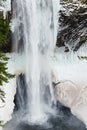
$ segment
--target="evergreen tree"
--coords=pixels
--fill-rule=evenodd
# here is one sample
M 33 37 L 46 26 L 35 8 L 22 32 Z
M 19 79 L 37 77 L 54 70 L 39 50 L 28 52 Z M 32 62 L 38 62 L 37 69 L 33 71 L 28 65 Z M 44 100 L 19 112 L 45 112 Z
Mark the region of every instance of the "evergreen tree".
M 0 16 L 0 45 L 1 45 L 5 44 L 7 40 L 7 36 L 10 30 L 9 24 L 8 20 L 6 20 L 2 17 L 4 16 Z
M 7 68 L 8 70 L 7 66 L 8 60 L 9 58 L 4 55 L 6 54 L 0 53 L 0 86 L 2 86 L 5 81 L 7 83 L 9 78 L 13 78 L 15 76 L 13 75 L 9 73 L 8 74 Z M 5 95 L 4 91 L 0 88 L 0 99 L 4 102 Z
M 13 78 L 15 76 L 13 75 L 9 73 L 8 74 L 7 68 L 8 70 L 7 65 L 9 59 L 4 53 L 0 52 L 0 87 L 1 85 L 0 90 L 0 101 L 1 99 L 4 103 L 5 94 L 3 90 L 2 91 L 2 86 L 5 81 L 7 83 L 9 78 Z M 0 16 L 0 45 L 2 45 L 6 43 L 7 39 L 7 35 L 10 30 L 9 24 L 8 21 L 3 18 L 3 16 Z
M 0 52 L 0 100 L 3 102 L 5 102 L 4 98 L 5 100 L 5 93 L 2 89 L 2 87 L 3 83 L 7 83 L 9 79 L 9 78 L 13 78 L 15 76 L 11 74 L 6 70 L 8 70 L 7 65 L 9 58 L 2 52 Z M 3 46 L 4 43 L 5 45 L 7 41 L 7 37 L 10 30 L 9 24 L 8 20 L 4 19 L 3 16 L 0 16 L 0 46 Z M 0 126 L 2 126 L 3 122 L 1 120 L 0 122 Z M 5 0 L 1 0 L 1 2 L 7 1 Z

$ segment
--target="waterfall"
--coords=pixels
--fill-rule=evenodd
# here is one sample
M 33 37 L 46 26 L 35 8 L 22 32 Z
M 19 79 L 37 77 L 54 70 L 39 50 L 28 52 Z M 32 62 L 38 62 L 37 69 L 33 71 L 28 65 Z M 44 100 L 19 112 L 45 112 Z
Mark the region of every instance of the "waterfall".
M 87 68 L 85 67 L 83 69 L 83 64 L 78 60 L 76 61 L 77 57 L 79 53 L 74 55 L 73 53 L 70 55 L 65 53 L 61 54 L 58 48 L 58 55 L 54 57 L 53 56 L 56 41 L 57 33 L 58 15 L 59 1 L 57 0 L 13 0 L 13 17 L 12 22 L 13 40 L 13 50 L 15 53 L 10 60 L 8 68 L 10 69 L 10 72 L 16 70 L 15 73 L 19 75 L 16 78 L 16 82 L 17 88 L 14 103 L 15 101 L 15 107 L 13 115 L 11 120 L 4 126 L 3 130 L 30 130 L 28 129 L 37 130 L 54 130 L 58 129 L 62 130 L 63 129 L 67 130 L 74 129 L 85 130 L 84 125 L 79 121 L 71 114 L 69 109 L 65 107 L 58 103 L 58 111 L 56 111 L 54 106 L 56 102 L 54 94 L 54 90 L 52 84 L 52 70 L 50 60 L 52 58 L 57 58 L 53 59 L 54 67 L 59 77 L 57 78 L 61 81 L 69 80 L 68 85 L 71 84 L 68 87 L 66 82 L 65 83 L 66 86 L 63 86 L 61 90 L 61 84 L 58 92 L 60 95 L 60 99 L 64 98 L 63 100 L 68 103 L 74 97 L 75 100 L 75 94 L 71 96 L 72 92 L 72 87 L 77 88 L 73 85 L 71 81 L 73 77 L 76 82 L 76 75 L 81 74 L 80 80 L 84 78 L 81 72 L 86 72 Z M 12 110 L 8 111 L 9 107 L 11 110 L 14 106 L 13 102 L 13 94 L 15 92 L 14 89 L 11 93 L 11 97 L 7 92 L 7 103 L 12 102 L 12 105 L 7 104 L 5 108 L 6 113 L 4 118 L 8 115 L 8 116 L 12 114 Z M 81 91 L 83 96 L 79 96 L 76 100 L 77 104 L 81 98 L 85 102 L 84 97 L 87 95 L 82 93 L 86 90 L 85 86 Z M 8 83 L 8 87 L 9 85 L 14 88 L 15 80 L 13 78 L 13 81 Z M 76 103 L 77 112 L 77 116 L 79 109 L 83 107 L 82 103 L 80 108 Z M 81 110 L 82 117 L 86 114 L 82 112 L 87 109 L 81 109 Z M 75 61 L 76 64 L 72 64 L 71 60 Z M 87 62 L 84 62 L 86 66 Z M 79 67 L 79 63 L 80 63 L 80 70 Z M 68 67 L 68 63 L 70 63 Z M 84 118 L 80 119 L 84 120 Z M 59 61 L 56 63 L 57 60 Z M 70 109 L 73 110 L 75 109 Z
M 54 103 L 55 105 L 55 99 L 54 92 L 52 84 L 52 73 L 51 66 L 49 62 L 50 59 L 53 54 L 56 42 L 57 32 L 58 16 L 59 0 L 14 0 L 13 5 L 13 18 L 12 22 L 13 38 L 13 50 L 17 53 L 26 55 L 25 56 L 25 66 L 25 76 L 27 87 L 27 103 L 26 107 L 27 115 L 29 115 L 29 121 L 34 122 L 32 123 L 48 118 L 48 113 L 54 113 L 52 107 Z M 21 86 L 21 81 L 19 82 Z M 23 93 L 18 93 L 21 94 Z

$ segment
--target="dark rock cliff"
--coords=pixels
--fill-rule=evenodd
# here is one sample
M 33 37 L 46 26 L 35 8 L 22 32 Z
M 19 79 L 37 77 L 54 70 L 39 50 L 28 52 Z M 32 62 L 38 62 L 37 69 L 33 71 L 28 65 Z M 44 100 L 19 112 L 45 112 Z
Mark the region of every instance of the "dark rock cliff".
M 57 47 L 60 47 L 65 46 L 65 50 L 66 52 L 69 51 L 69 48 L 74 51 L 77 51 L 80 47 L 81 45 L 86 43 L 87 39 L 87 0 L 79 0 L 81 1 L 73 0 L 74 1 L 70 0 L 61 0 L 61 9 L 59 13 L 60 13 L 60 17 L 59 20 L 60 26 L 58 35 L 57 40 Z
M 56 42 L 57 47 L 65 47 L 65 52 L 68 52 L 69 50 L 70 49 L 74 51 L 77 51 L 81 46 L 87 42 L 87 0 L 60 0 L 61 5 L 61 9 L 59 13 L 60 15 L 59 22 L 60 26 L 59 24 L 59 30 L 57 38 L 57 44 Z M 13 32 L 9 31 L 7 36 L 7 40 L 5 44 L 4 45 L 0 45 L 0 51 L 7 52 L 11 52 L 12 46 L 12 33 Z M 7 17 L 6 18 L 9 22 L 9 24 L 12 17 L 12 11 L 11 11 L 7 13 Z M 4 13 L 0 12 L 0 16 Z

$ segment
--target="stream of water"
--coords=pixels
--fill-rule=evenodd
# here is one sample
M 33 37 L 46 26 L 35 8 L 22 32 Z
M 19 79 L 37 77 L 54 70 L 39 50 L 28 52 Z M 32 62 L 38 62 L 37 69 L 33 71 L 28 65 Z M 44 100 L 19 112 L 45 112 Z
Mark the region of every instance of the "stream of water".
M 48 1 L 48 0 L 22 0 L 15 0 L 13 3 L 13 17 L 12 24 L 14 27 L 14 33 L 13 37 L 14 41 L 13 46 L 13 50 L 17 53 L 23 53 L 25 54 L 26 64 L 26 69 L 25 76 L 27 87 L 27 103 L 26 110 L 28 115 L 29 113 L 30 122 L 39 122 L 48 118 L 48 114 L 46 113 L 54 113 L 51 105 L 56 103 L 52 84 L 52 74 L 50 64 L 49 62 L 50 58 L 53 54 L 55 46 L 57 34 L 57 28 L 58 20 L 57 16 L 58 16 L 59 5 L 59 1 L 53 0 Z M 46 96 L 46 91 L 48 91 L 48 96 L 46 100 L 45 98 L 47 95 Z

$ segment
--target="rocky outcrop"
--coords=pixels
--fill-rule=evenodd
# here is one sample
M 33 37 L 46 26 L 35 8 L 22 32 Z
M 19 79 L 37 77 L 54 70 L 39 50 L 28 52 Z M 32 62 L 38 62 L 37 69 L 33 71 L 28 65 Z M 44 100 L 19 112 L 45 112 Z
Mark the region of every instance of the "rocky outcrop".
M 87 7 L 86 3 L 82 0 L 78 1 L 74 0 L 61 0 L 61 4 L 62 6 L 60 12 L 60 19 L 59 17 L 60 26 L 58 35 L 57 40 L 57 44 L 55 44 L 59 47 L 65 46 L 65 50 L 66 52 L 70 50 L 70 49 L 74 51 L 77 51 L 80 47 L 81 45 L 85 44 L 85 43 L 87 40 Z
M 55 87 L 56 89 L 55 94 L 56 92 L 56 97 L 61 103 L 67 107 L 71 108 L 73 105 L 73 103 L 77 97 L 80 90 L 78 88 L 73 82 L 69 81 L 66 81 L 58 83 Z
M 74 115 L 79 119 L 85 123 L 85 124 L 87 128 L 87 117 L 86 119 L 87 115 L 87 106 L 86 108 L 87 104 L 87 85 L 84 86 L 83 84 L 83 86 L 79 84 L 78 86 L 73 83 L 74 82 L 68 81 L 64 81 L 66 82 L 61 82 L 55 86 L 56 90 L 55 91 L 56 97 L 60 103 L 61 102 L 65 107 L 69 107 L 73 115 Z

